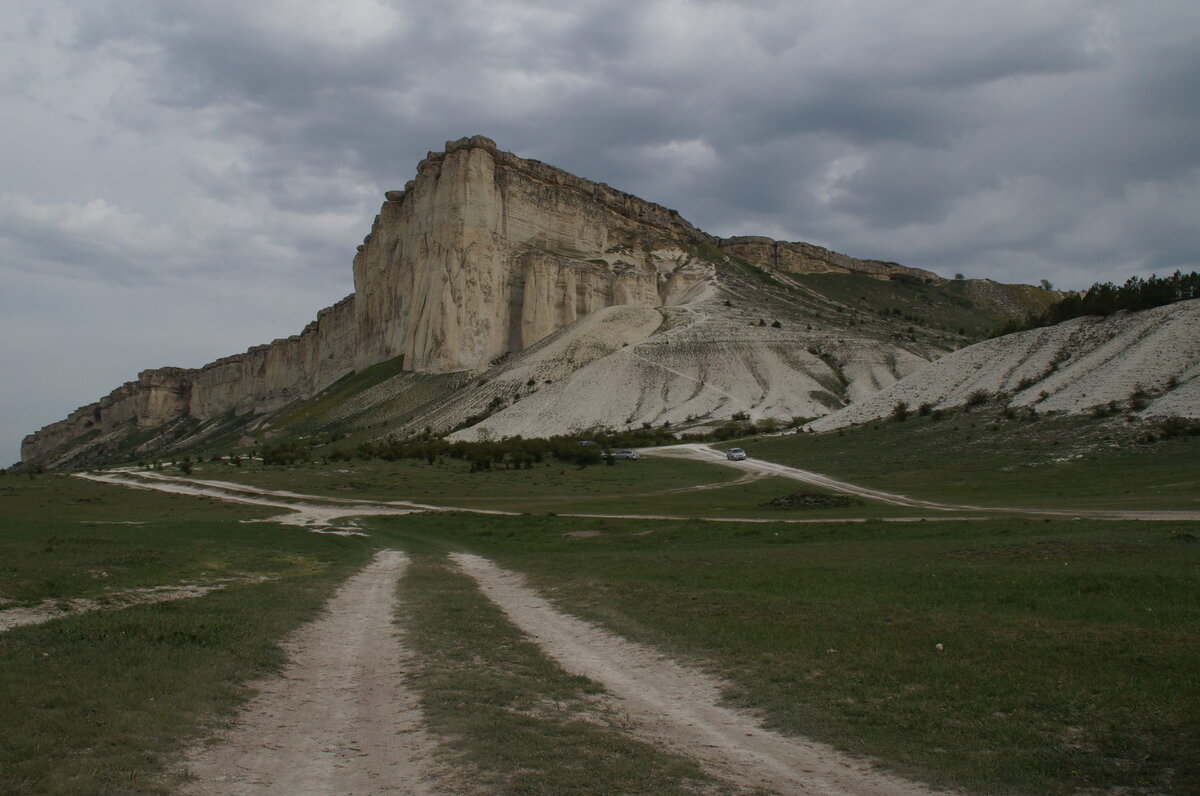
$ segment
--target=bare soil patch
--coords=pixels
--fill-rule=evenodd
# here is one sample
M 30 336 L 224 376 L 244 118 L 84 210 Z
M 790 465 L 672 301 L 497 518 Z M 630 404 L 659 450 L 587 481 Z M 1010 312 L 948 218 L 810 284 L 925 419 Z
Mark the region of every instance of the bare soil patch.
M 214 590 L 223 588 L 231 582 L 245 583 L 262 580 L 256 576 L 216 583 L 206 584 L 185 584 L 137 589 L 107 593 L 97 598 L 47 599 L 34 606 L 14 607 L 0 610 L 0 633 L 19 626 L 39 624 L 56 619 L 77 614 L 100 610 L 120 610 L 129 606 L 200 597 Z
M 257 696 L 245 707 L 228 733 L 214 743 L 191 751 L 183 765 L 194 779 L 182 792 L 203 795 L 286 793 L 300 796 L 336 794 L 431 793 L 437 771 L 432 759 L 432 741 L 423 733 L 417 700 L 404 685 L 408 656 L 393 621 L 396 604 L 395 586 L 408 561 L 400 551 L 385 550 L 340 588 L 319 619 L 301 629 L 288 643 L 289 663 L 281 674 L 259 684 Z

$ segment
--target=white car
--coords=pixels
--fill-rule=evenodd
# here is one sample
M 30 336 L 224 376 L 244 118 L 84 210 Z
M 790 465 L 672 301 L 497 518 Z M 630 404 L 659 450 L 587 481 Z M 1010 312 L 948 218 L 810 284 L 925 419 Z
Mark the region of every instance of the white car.
M 727 459 L 733 461 L 741 461 L 747 459 L 747 455 L 743 449 L 739 448 L 732 448 L 727 453 Z

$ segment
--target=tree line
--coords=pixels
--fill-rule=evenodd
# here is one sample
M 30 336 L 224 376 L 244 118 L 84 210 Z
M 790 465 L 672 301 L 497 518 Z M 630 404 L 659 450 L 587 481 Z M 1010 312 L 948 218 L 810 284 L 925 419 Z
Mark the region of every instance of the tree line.
M 586 439 L 576 436 L 559 436 L 548 438 L 511 437 L 500 440 L 461 441 L 453 442 L 427 434 L 411 439 L 388 438 L 345 448 L 322 446 L 316 448 L 299 442 L 282 442 L 265 445 L 261 450 L 262 462 L 269 465 L 288 465 L 323 459 L 328 462 L 349 461 L 354 459 L 395 461 L 405 459 L 424 460 L 432 465 L 441 457 L 468 462 L 472 472 L 504 468 L 525 469 L 548 460 L 584 467 L 606 461 L 605 453 L 621 448 L 646 447 L 673 443 L 677 441 L 665 427 L 644 427 L 622 431 L 595 431 Z
M 1010 322 L 998 333 L 1003 334 L 1056 324 L 1071 319 L 1091 315 L 1107 316 L 1121 310 L 1138 311 L 1190 299 L 1200 298 L 1200 272 L 1183 273 L 1177 270 L 1170 276 L 1131 277 L 1120 287 L 1112 282 L 1096 283 L 1082 293 L 1071 293 L 1049 306 L 1041 315 L 1031 315 L 1025 323 Z
M 285 466 L 320 460 L 330 463 L 355 460 L 423 460 L 432 465 L 442 458 L 466 461 L 473 472 L 501 469 L 526 469 L 549 460 L 581 467 L 602 463 L 613 464 L 614 460 L 606 454 L 617 449 L 650 447 L 678 443 L 678 439 L 665 425 L 656 427 L 644 423 L 641 428 L 618 430 L 594 429 L 585 435 L 557 436 L 546 438 L 525 438 L 518 436 L 495 440 L 461 441 L 452 442 L 428 432 L 414 438 L 400 439 L 395 437 L 362 443 L 352 447 L 337 447 L 333 443 L 312 445 L 296 441 L 283 441 L 264 445 L 258 452 L 264 464 Z M 707 433 L 690 436 L 693 441 L 720 441 L 778 431 L 782 425 L 771 418 L 751 422 L 747 413 L 735 413 L 731 419 Z M 797 417 L 791 422 L 790 427 L 798 427 L 810 419 Z

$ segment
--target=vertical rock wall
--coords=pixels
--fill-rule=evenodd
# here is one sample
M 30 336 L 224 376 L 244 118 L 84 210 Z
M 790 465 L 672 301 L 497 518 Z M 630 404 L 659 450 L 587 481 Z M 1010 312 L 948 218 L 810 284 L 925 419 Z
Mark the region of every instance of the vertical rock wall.
M 523 350 L 582 317 L 618 305 L 657 307 L 691 300 L 702 294 L 715 274 L 713 265 L 695 255 L 715 246 L 757 264 L 786 271 L 849 270 L 887 277 L 897 273 L 935 279 L 934 275 L 889 263 L 856 260 L 806 244 L 779 243 L 765 238 L 716 239 L 696 229 L 674 211 L 540 163 L 500 151 L 491 140 L 478 136 L 447 143 L 444 153 L 429 153 L 403 191 L 390 191 L 353 263 L 355 294 L 325 310 L 301 333 L 192 370 L 173 368 L 146 371 L 105 398 L 26 438 L 22 458 L 32 464 L 62 457 L 62 450 L 131 427 L 150 428 L 185 416 L 203 421 L 231 413 L 264 412 L 312 396 L 345 374 L 403 355 L 405 369 L 434 372 L 481 368 L 502 355 Z
M 664 272 L 652 253 L 657 249 L 677 246 L 681 236 L 698 240 L 703 236 L 672 211 L 540 164 L 499 151 L 489 139 L 476 137 L 447 143 L 445 153 L 430 153 L 404 191 L 391 192 L 354 262 L 357 319 L 356 364 L 359 368 L 403 354 L 407 370 L 440 371 L 478 368 L 504 353 L 521 350 L 585 314 L 619 304 L 659 306 L 682 278 L 674 264 Z M 693 283 L 710 275 L 694 266 L 685 273 Z
M 207 420 L 231 411 L 238 414 L 254 411 L 269 411 L 296 400 L 309 397 L 353 370 L 355 302 L 353 295 L 320 312 L 316 321 L 310 324 L 298 335 L 253 348 L 244 353 L 214 361 L 192 372 L 192 394 L 188 413 L 197 419 Z

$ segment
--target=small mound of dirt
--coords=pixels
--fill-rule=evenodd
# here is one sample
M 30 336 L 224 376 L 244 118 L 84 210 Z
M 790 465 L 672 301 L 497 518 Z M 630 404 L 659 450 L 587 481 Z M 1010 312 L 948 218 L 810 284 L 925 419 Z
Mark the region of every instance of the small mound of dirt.
M 584 538 L 590 538 L 600 536 L 604 534 L 603 530 L 589 530 L 572 531 L 561 534 L 565 538 L 577 539 Z
M 862 501 L 847 495 L 798 490 L 788 495 L 773 499 L 760 505 L 763 508 L 790 509 L 836 508 L 861 505 Z

